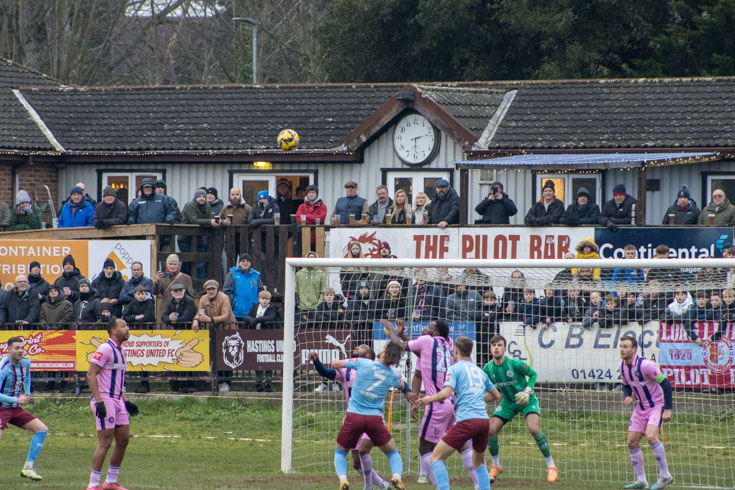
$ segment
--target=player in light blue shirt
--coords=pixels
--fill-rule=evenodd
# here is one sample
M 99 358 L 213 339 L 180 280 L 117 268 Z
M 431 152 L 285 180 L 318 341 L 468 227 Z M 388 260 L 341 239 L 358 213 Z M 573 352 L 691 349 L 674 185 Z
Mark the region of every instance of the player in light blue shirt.
M 456 423 L 442 438 L 433 451 L 431 458 L 431 465 L 434 475 L 436 487 L 441 490 L 449 490 L 449 477 L 444 462 L 453 452 L 461 450 L 467 441 L 471 439 L 473 448 L 472 457 L 480 490 L 490 490 L 490 480 L 484 457 L 489 435 L 489 426 L 486 402 L 500 399 L 501 395 L 485 373 L 471 361 L 473 342 L 469 337 L 458 337 L 455 342 L 454 351 L 456 362 L 448 369 L 443 388 L 438 394 L 421 398 L 418 403 L 423 406 L 446 399 L 454 393 L 456 397 Z
M 367 434 L 374 445 L 378 446 L 388 457 L 392 473 L 391 483 L 396 489 L 406 490 L 401 480 L 403 467 L 402 460 L 392 436 L 385 426 L 382 415 L 385 398 L 391 388 L 401 388 L 404 392 L 411 391 L 390 367 L 400 363 L 403 352 L 401 345 L 390 341 L 379 355 L 376 362 L 365 359 L 337 360 L 331 364 L 332 369 L 353 368 L 356 372 L 352 392 L 343 424 L 338 435 L 334 459 L 335 470 L 340 480 L 340 490 L 348 490 L 346 453 L 354 447 L 363 433 Z M 363 468 L 364 473 L 369 468 Z

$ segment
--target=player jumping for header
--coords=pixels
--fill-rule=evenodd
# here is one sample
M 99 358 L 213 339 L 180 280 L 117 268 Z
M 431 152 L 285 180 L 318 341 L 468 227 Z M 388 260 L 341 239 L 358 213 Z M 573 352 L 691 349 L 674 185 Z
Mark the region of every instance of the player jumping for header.
M 97 426 L 98 445 L 92 459 L 92 468 L 88 490 L 127 490 L 117 483 L 119 470 L 129 441 L 129 416 L 134 416 L 139 413 L 136 405 L 125 398 L 125 376 L 127 365 L 121 345 L 129 338 L 129 327 L 123 319 L 112 317 L 107 324 L 107 330 L 110 338 L 98 346 L 91 360 L 87 378 L 92 397 L 90 404 L 95 417 Z M 100 488 L 101 468 L 114 438 L 115 444 L 112 450 L 108 472 L 105 483 Z
M 8 355 L 0 363 L 0 440 L 9 423 L 18 427 L 34 432 L 30 445 L 27 458 L 20 476 L 38 481 L 43 478 L 34 471 L 34 463 L 43 448 L 48 431 L 47 426 L 35 416 L 22 407 L 29 403 L 31 390 L 30 359 L 24 357 L 24 350 L 25 340 L 21 337 L 13 337 L 8 340 Z
M 442 390 L 433 395 L 420 398 L 419 403 L 424 406 L 443 401 L 456 394 L 457 409 L 456 414 L 456 424 L 451 427 L 434 448 L 430 459 L 436 489 L 449 490 L 449 477 L 444 462 L 455 450 L 461 451 L 469 439 L 472 444 L 472 458 L 480 490 L 490 490 L 490 482 L 484 455 L 488 443 L 489 427 L 485 402 L 500 399 L 501 395 L 484 372 L 472 362 L 470 357 L 473 349 L 473 341 L 467 337 L 458 337 L 454 346 L 454 355 L 457 362 L 448 368 Z
M 346 490 L 350 488 L 347 478 L 347 465 L 346 456 L 349 449 L 355 447 L 362 434 L 366 433 L 374 445 L 378 446 L 388 457 L 392 473 L 391 484 L 398 490 L 405 490 L 402 480 L 403 463 L 394 440 L 384 424 L 382 414 L 386 395 L 391 388 L 401 388 L 405 393 L 408 389 L 399 376 L 391 367 L 400 363 L 403 351 L 400 345 L 388 342 L 376 361 L 365 359 L 340 360 L 332 362 L 331 367 L 338 370 L 344 367 L 355 369 L 356 375 L 344 421 L 338 435 L 334 458 L 335 469 L 340 481 L 340 490 Z M 362 466 L 364 472 L 373 469 Z
M 555 482 L 558 476 L 558 472 L 551 455 L 547 438 L 540 428 L 540 409 L 538 400 L 533 391 L 537 376 L 536 372 L 526 363 L 506 356 L 507 341 L 502 335 L 494 335 L 490 340 L 492 360 L 484 366 L 483 370 L 499 390 L 502 395 L 502 401 L 496 408 L 490 421 L 489 451 L 492 459 L 492 467 L 490 471 L 491 483 L 502 471 L 499 460 L 499 453 L 498 434 L 506 423 L 510 422 L 517 414 L 522 412 L 526 419 L 526 425 L 546 460 L 547 468 L 547 482 Z
M 662 422 L 671 420 L 672 398 L 672 389 L 669 381 L 653 362 L 637 354 L 638 344 L 634 336 L 627 335 L 620 338 L 620 352 L 621 360 L 619 368 L 621 374 L 625 406 L 634 406 L 629 423 L 627 442 L 632 463 L 636 476 L 636 481 L 623 487 L 629 489 L 644 489 L 648 488 L 640 442 L 644 434 L 651 447 L 659 467 L 659 475 L 656 482 L 650 488 L 654 490 L 659 490 L 673 482 L 673 476 L 669 473 L 664 446 L 658 437 Z

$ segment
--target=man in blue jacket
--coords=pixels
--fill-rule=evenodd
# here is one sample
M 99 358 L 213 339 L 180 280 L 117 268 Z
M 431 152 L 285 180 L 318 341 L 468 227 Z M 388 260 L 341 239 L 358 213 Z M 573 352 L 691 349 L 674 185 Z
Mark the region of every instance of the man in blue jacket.
M 243 321 L 254 305 L 258 304 L 258 293 L 264 289 L 259 272 L 252 268 L 252 260 L 250 254 L 244 253 L 238 257 L 238 265 L 231 268 L 226 278 L 222 289 L 229 297 L 233 304 L 233 312 L 238 321 Z
M 133 200 L 129 206 L 129 211 L 128 224 L 168 223 L 173 224 L 177 216 L 177 210 L 168 198 L 165 195 L 154 193 L 154 186 L 155 182 L 150 177 L 142 180 L 141 189 L 142 193 L 140 197 Z
M 93 205 L 88 201 L 84 199 L 83 191 L 78 185 L 71 188 L 69 200 L 63 205 L 58 221 L 58 228 L 75 227 L 90 227 L 93 225 L 94 209 Z

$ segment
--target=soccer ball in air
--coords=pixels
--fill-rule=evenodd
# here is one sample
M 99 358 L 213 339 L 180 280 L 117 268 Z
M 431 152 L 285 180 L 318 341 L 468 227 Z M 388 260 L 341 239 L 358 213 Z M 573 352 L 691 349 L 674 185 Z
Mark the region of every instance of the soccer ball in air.
M 297 148 L 300 140 L 299 136 L 297 132 L 291 129 L 284 129 L 278 134 L 277 141 L 278 144 L 282 150 L 289 151 L 293 150 Z

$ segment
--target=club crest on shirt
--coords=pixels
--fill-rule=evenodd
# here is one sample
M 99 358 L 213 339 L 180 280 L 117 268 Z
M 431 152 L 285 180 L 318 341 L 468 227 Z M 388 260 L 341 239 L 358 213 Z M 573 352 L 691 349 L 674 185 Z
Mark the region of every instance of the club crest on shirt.
M 506 373 L 507 377 L 512 378 L 514 377 L 514 372 L 512 370 L 508 370 Z
M 109 423 L 113 423 L 115 419 L 113 418 L 115 417 L 110 416 L 109 418 L 108 416 L 108 421 Z
M 102 359 L 103 355 L 101 352 L 97 351 L 96 351 L 93 356 L 93 359 L 99 361 Z

